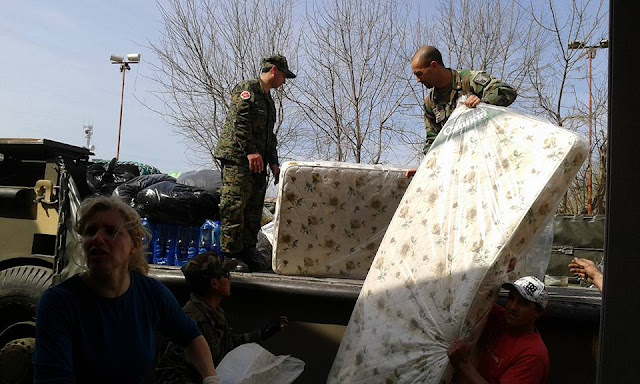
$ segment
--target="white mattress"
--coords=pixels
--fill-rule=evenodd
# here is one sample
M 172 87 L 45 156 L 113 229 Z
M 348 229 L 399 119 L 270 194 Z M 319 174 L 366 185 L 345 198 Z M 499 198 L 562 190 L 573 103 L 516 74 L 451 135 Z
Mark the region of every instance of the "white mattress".
M 278 198 L 276 205 L 276 218 L 272 264 L 273 270 L 279 274 L 323 277 L 364 278 L 369 268 L 388 225 L 410 181 L 405 175 L 406 170 L 382 166 L 331 162 L 287 162 L 282 165 Z
M 475 341 L 481 332 L 488 312 L 506 278 L 509 263 L 517 261 L 553 210 L 586 157 L 587 150 L 584 140 L 575 134 L 530 117 L 519 115 L 508 109 L 482 104 L 473 110 L 460 105 L 454 112 L 424 159 L 402 200 L 383 239 L 358 299 L 331 371 L 328 383 L 449 383 L 451 375 L 446 350 L 453 339 L 469 337 Z

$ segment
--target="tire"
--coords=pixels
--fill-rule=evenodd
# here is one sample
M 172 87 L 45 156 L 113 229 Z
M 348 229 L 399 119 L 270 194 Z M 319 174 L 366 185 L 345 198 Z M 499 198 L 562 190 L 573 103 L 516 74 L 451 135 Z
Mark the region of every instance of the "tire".
M 27 338 L 15 339 L 10 341 L 0 348 L 0 371 L 4 373 L 0 378 L 0 384 L 25 384 L 33 382 L 33 367 L 31 363 L 31 358 L 35 348 L 35 338 Z
M 15 323 L 25 321 L 35 321 L 35 309 L 38 301 L 41 295 L 51 284 L 53 274 L 51 269 L 46 267 L 27 265 L 29 266 L 19 266 L 10 268 L 0 271 L 0 332 Z

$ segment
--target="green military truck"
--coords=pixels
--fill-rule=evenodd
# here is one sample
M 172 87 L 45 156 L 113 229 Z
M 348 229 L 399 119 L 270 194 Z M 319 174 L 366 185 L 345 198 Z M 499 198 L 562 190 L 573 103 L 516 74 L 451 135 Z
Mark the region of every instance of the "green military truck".
M 92 153 L 86 149 L 49 140 L 33 139 L 0 139 L 0 383 L 24 383 L 32 381 L 31 355 L 35 346 L 35 307 L 41 293 L 50 286 L 76 273 L 81 268 L 68 260 L 80 237 L 72 230 L 76 211 L 81 200 L 89 194 L 86 178 L 86 170 Z M 306 362 L 305 370 L 296 383 L 325 383 L 326 379 L 362 285 L 362 280 L 284 276 L 268 272 L 232 273 L 232 296 L 222 304 L 237 331 L 255 329 L 277 315 L 289 315 L 290 325 L 287 331 L 265 342 L 264 346 L 275 354 L 290 354 Z M 565 380 L 595 382 L 596 364 L 593 349 L 593 341 L 598 329 L 601 302 L 599 291 L 573 286 L 550 287 L 550 304 L 539 326 L 550 353 L 551 363 L 550 383 Z M 548 272 L 557 275 L 568 275 L 566 265 L 574 255 L 601 261 L 604 235 L 603 217 L 556 217 L 554 246 Z M 150 275 L 168 286 L 181 303 L 186 302 L 189 293 L 180 270 L 176 267 L 151 265 Z
M 0 357 L 0 383 L 19 383 L 28 381 L 31 374 L 30 360 L 35 344 L 35 307 L 42 292 L 52 284 L 54 273 L 63 266 L 57 262 L 56 256 L 63 253 L 66 245 L 66 233 L 64 224 L 70 205 L 68 185 L 74 177 L 84 182 L 84 175 L 91 152 L 87 149 L 43 139 L 0 139 Z M 86 190 L 86 182 L 82 187 Z

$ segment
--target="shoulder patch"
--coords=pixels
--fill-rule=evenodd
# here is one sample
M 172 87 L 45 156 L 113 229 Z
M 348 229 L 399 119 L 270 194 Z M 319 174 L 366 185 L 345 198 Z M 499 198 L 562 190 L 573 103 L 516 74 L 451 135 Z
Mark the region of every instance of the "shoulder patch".
M 476 83 L 482 86 L 486 86 L 491 80 L 491 76 L 490 76 L 485 72 L 479 72 L 474 76 L 473 81 Z
M 251 93 L 249 91 L 245 90 L 246 91 L 241 92 L 240 97 L 241 99 L 246 100 L 250 98 L 251 97 Z

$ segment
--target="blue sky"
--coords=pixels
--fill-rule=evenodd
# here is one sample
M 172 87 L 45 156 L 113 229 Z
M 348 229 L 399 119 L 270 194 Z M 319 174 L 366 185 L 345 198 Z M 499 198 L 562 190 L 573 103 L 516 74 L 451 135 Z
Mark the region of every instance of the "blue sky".
M 154 86 L 144 77 L 150 74 L 150 60 L 154 60 L 146 46 L 148 40 L 156 40 L 161 27 L 160 18 L 154 1 L 31 1 L 3 2 L 0 6 L 0 45 L 5 55 L 0 73 L 0 95 L 0 137 L 46 138 L 82 146 L 86 143 L 83 131 L 83 123 L 93 123 L 95 152 L 98 158 L 115 157 L 122 78 L 117 66 L 109 62 L 109 54 L 142 53 L 142 62 L 127 72 L 126 79 L 120 158 L 154 165 L 164 172 L 188 170 L 192 168 L 185 155 L 186 148 L 159 115 L 149 110 L 134 98 L 153 102 L 147 91 Z

